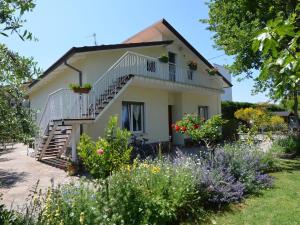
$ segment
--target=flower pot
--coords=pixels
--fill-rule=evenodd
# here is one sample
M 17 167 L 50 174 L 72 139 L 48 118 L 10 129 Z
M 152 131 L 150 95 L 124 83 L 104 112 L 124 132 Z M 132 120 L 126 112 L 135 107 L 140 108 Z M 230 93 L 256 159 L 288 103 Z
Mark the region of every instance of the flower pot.
M 67 171 L 69 176 L 73 176 L 77 174 L 77 166 L 73 164 L 67 166 Z
M 89 88 L 73 88 L 74 93 L 88 94 L 89 93 L 91 89 Z
M 192 64 L 194 65 L 189 65 L 189 69 L 195 71 L 197 70 L 197 64 Z

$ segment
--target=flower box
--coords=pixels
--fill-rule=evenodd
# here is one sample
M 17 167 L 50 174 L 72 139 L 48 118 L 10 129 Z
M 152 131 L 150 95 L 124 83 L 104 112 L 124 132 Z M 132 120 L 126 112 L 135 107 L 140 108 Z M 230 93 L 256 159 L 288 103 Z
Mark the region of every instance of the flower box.
M 189 68 L 189 69 L 194 71 L 197 70 L 197 63 L 195 61 L 191 61 L 187 64 Z
M 82 87 L 78 84 L 71 84 L 69 85 L 70 89 L 72 89 L 74 93 L 87 94 L 89 93 L 92 87 L 90 84 L 86 84 L 82 86 L 84 87 Z
M 87 94 L 90 92 L 91 88 L 73 88 L 74 93 L 78 93 Z

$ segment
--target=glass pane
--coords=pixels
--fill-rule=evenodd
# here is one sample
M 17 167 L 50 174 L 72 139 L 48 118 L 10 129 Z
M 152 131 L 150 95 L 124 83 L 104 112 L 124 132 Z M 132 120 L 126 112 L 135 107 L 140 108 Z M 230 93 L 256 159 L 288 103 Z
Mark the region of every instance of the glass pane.
M 140 105 L 135 104 L 133 105 L 132 106 L 132 110 L 133 116 L 132 114 L 133 124 L 133 131 L 141 131 L 142 129 L 142 106 Z
M 130 119 L 129 112 L 130 114 L 129 110 L 129 106 L 128 104 L 124 104 L 123 102 L 122 109 L 122 128 L 125 129 L 130 130 L 130 122 L 129 117 Z

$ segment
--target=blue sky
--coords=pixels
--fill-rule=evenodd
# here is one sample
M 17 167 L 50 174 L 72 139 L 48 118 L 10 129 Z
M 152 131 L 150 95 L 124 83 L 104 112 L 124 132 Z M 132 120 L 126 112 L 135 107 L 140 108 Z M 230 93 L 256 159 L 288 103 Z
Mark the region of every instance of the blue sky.
M 84 46 L 93 45 L 93 41 L 92 34 L 96 32 L 98 44 L 112 44 L 119 43 L 144 28 L 163 18 L 165 18 L 180 33 L 205 57 L 209 59 L 224 53 L 213 48 L 212 33 L 206 30 L 206 25 L 200 23 L 199 18 L 208 18 L 208 8 L 205 4 L 205 0 L 153 0 L 149 1 L 141 0 L 129 0 L 125 1 L 119 0 L 53 0 L 41 1 L 37 1 L 37 5 L 33 12 L 26 15 L 27 21 L 25 27 L 33 33 L 40 40 L 37 42 L 23 42 L 18 38 L 13 36 L 9 38 L 0 37 L 0 42 L 4 42 L 12 49 L 26 56 L 33 56 L 41 68 L 45 70 L 70 48 L 74 46 Z M 260 102 L 268 100 L 263 93 L 255 96 L 251 96 L 251 89 L 254 83 L 248 79 L 238 83 L 235 78 L 233 81 L 233 99 L 237 101 Z M 223 56 L 210 60 L 211 63 L 228 64 L 232 62 L 231 58 L 227 56 Z

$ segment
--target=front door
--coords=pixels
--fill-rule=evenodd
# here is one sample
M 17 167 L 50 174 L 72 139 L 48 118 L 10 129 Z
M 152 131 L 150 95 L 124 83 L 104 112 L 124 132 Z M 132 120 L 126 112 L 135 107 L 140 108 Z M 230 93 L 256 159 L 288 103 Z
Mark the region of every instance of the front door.
M 176 54 L 171 52 L 168 53 L 169 63 L 169 80 L 171 81 L 175 81 L 176 79 Z
M 168 120 L 169 132 L 169 136 L 171 143 L 173 140 L 173 133 L 172 126 L 173 122 L 172 113 L 172 105 L 168 105 Z

